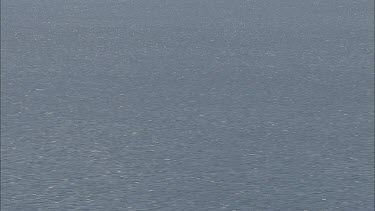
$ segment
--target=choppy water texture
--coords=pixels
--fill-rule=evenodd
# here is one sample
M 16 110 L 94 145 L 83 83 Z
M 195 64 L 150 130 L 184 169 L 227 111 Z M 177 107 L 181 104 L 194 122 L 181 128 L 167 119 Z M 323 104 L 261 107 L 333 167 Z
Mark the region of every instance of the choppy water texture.
M 373 99 L 374 77 L 373 1 L 369 0 L 306 1 L 292 0 L 277 1 L 246 0 L 185 0 L 114 0 L 102 1 L 69 0 L 65 1 L 51 0 L 3 0 L 1 10 L 1 100 L 1 160 L 1 211 L 36 210 L 160 210 L 165 211 L 246 210 L 349 210 L 373 210 L 374 204 L 374 141 Z

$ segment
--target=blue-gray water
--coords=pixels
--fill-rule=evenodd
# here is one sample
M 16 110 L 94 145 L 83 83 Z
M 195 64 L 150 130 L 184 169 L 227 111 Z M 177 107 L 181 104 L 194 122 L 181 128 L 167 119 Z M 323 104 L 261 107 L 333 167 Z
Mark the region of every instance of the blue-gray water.
M 276 211 L 355 210 L 374 210 L 374 102 L 374 55 L 373 2 L 369 0 L 315 0 L 311 1 L 289 0 L 279 1 L 247 0 L 215 1 L 185 0 L 69 0 L 65 1 L 51 0 L 3 0 L 1 10 L 1 202 L 1 211 L 44 210 L 159 210 L 163 211 L 272 210 Z

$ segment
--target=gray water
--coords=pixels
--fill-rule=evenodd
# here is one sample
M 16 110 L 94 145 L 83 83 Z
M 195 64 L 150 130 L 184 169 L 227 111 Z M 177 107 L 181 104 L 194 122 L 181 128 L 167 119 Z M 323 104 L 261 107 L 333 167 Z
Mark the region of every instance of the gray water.
M 277 211 L 354 210 L 374 210 L 374 71 L 374 16 L 372 0 L 303 1 L 223 0 L 102 0 L 45 0 L 3 0 L 1 10 L 1 199 L 1 211 L 46 210 L 160 210 L 164 211 L 273 210 Z

